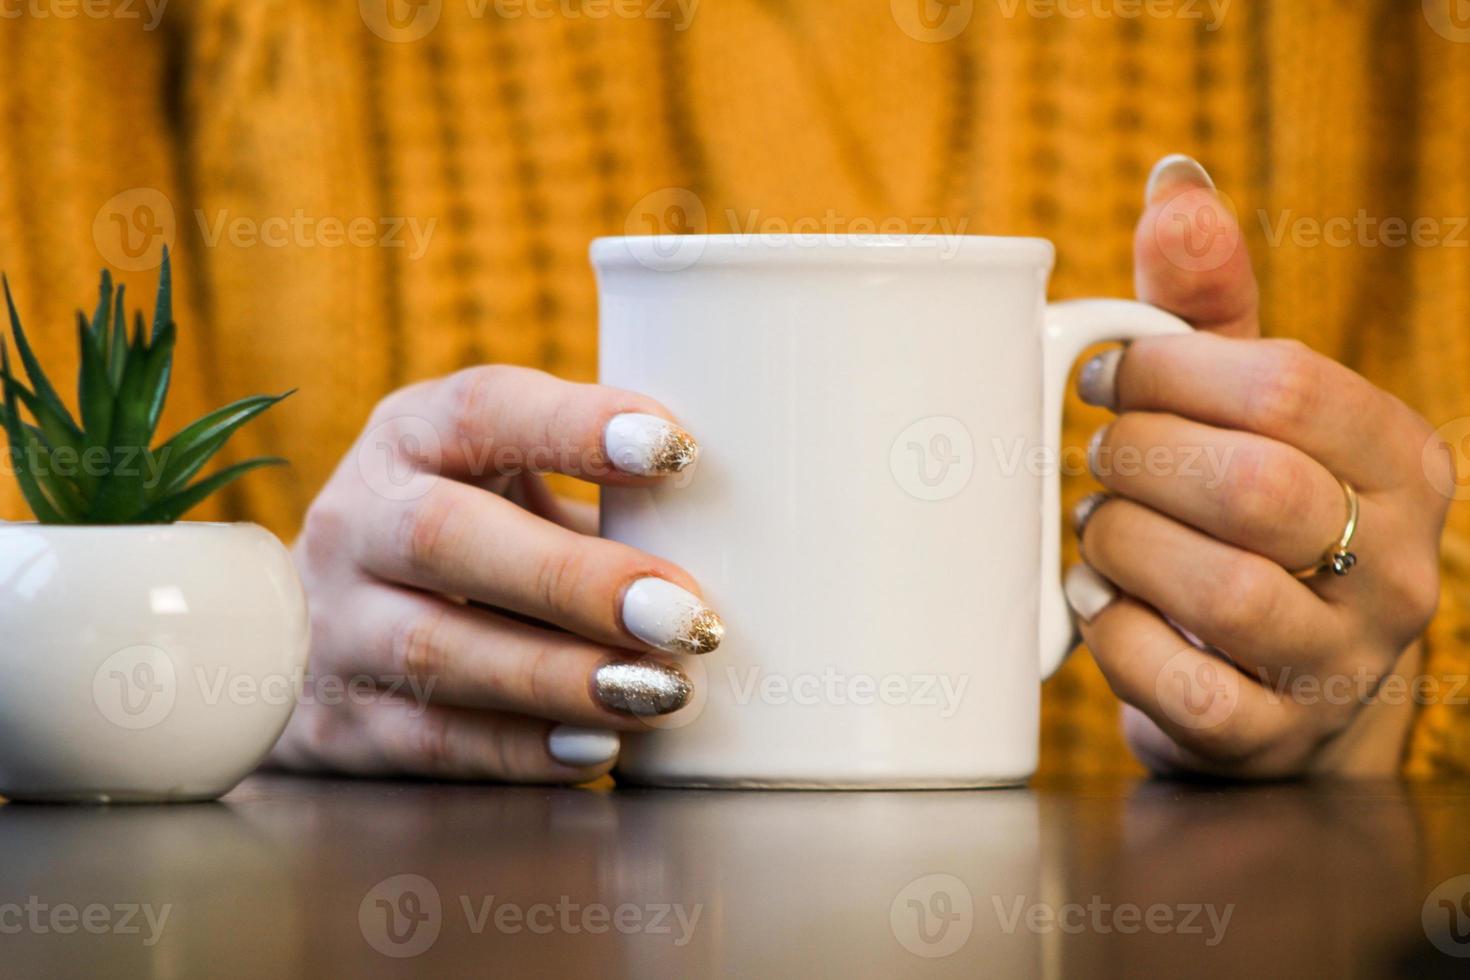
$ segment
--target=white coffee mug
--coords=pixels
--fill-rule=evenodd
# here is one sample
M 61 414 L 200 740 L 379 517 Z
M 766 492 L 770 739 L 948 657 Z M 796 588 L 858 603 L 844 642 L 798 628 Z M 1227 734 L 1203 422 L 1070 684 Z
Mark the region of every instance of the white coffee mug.
M 650 489 L 603 489 L 602 533 L 685 567 L 726 623 L 727 638 L 713 654 L 681 660 L 697 689 L 691 705 L 624 740 L 618 772 L 631 781 L 664 785 L 860 788 L 977 787 L 1023 783 L 1038 764 L 1039 682 L 1058 667 L 1076 639 L 1060 581 L 1060 425 L 1066 380 L 1075 357 L 1096 342 L 1189 331 L 1181 320 L 1140 302 L 1092 300 L 1046 305 L 1045 291 L 1055 254 L 1049 241 L 1021 237 L 743 236 L 606 237 L 590 248 L 600 292 L 600 381 L 658 398 L 701 443 L 698 466 Z

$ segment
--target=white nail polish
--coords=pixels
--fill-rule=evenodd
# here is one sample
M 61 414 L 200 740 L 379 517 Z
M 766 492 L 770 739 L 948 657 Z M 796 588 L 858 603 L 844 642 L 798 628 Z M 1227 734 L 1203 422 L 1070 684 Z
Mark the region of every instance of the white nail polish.
M 1216 188 L 1214 182 L 1207 171 L 1198 161 L 1184 154 L 1175 153 L 1165 156 L 1156 163 L 1149 175 L 1145 191 L 1145 204 L 1152 204 L 1161 190 L 1182 183 L 1187 183 L 1212 189 Z
M 640 476 L 657 476 L 680 472 L 697 461 L 699 450 L 698 444 L 688 432 L 664 419 L 649 414 L 625 413 L 614 416 L 607 424 L 604 434 L 605 451 L 613 466 L 623 472 Z
M 1080 373 L 1077 387 L 1080 397 L 1086 404 L 1112 409 L 1116 407 L 1116 379 L 1118 368 L 1123 356 L 1124 349 L 1120 347 L 1110 349 L 1091 358 L 1083 367 Z
M 620 740 L 617 732 L 587 728 L 563 724 L 553 727 L 548 734 L 548 750 L 552 758 L 563 765 L 575 768 L 586 768 L 603 765 L 617 757 L 620 749 Z
M 1087 449 L 1087 462 L 1089 470 L 1093 476 L 1099 478 L 1103 475 L 1101 467 L 1101 455 L 1103 443 L 1110 427 L 1110 423 L 1098 429 L 1090 439 Z
M 1089 623 L 1117 599 L 1118 593 L 1111 583 L 1085 564 L 1078 564 L 1069 569 L 1064 579 L 1064 591 L 1068 604 L 1082 622 Z
M 714 650 L 724 637 L 724 626 L 718 615 L 706 607 L 698 597 L 671 582 L 655 577 L 646 577 L 637 580 L 628 587 L 623 600 L 622 613 L 624 625 L 631 634 L 651 646 L 670 652 L 702 654 Z
M 1097 492 L 1084 497 L 1073 509 L 1071 517 L 1074 531 L 1079 539 L 1083 534 L 1087 524 L 1097 509 L 1109 499 L 1110 495 L 1104 492 Z

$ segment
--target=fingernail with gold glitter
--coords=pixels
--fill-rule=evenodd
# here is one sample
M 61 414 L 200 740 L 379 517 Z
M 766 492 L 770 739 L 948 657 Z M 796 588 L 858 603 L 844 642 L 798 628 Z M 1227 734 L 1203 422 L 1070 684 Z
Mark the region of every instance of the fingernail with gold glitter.
M 604 434 L 605 450 L 613 466 L 624 473 L 640 476 L 661 476 L 679 472 L 694 464 L 699 456 L 699 445 L 689 433 L 665 419 L 643 413 L 625 413 L 614 416 L 607 424 Z
M 595 672 L 593 688 L 596 697 L 608 709 L 638 716 L 651 716 L 669 714 L 688 704 L 694 693 L 693 686 L 686 674 L 677 666 L 644 659 L 636 661 L 618 661 L 605 664 Z
M 666 580 L 654 576 L 635 580 L 627 589 L 622 602 L 622 616 L 625 627 L 636 638 L 656 648 L 675 653 L 705 654 L 717 648 L 724 637 L 724 626 L 719 616 L 692 593 Z

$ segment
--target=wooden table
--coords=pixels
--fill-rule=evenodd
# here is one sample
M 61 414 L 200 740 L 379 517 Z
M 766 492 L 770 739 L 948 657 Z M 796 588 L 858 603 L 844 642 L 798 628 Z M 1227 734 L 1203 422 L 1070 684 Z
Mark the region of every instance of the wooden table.
M 0 805 L 0 976 L 210 977 L 541 976 L 1231 976 L 1470 975 L 1470 936 L 1470 785 L 1302 784 L 1238 787 L 1141 782 L 1051 783 L 1004 791 L 869 794 L 553 789 L 307 779 L 259 774 L 218 804 L 99 808 Z

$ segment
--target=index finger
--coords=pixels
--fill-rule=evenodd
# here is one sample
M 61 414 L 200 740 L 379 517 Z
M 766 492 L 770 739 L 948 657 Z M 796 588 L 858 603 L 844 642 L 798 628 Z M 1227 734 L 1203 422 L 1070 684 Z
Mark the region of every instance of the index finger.
M 466 369 L 441 380 L 405 388 L 381 402 L 374 416 L 375 441 L 416 469 L 471 482 L 522 472 L 555 472 L 596 483 L 634 486 L 683 471 L 697 462 L 699 445 L 661 404 L 645 396 L 609 387 L 565 381 L 540 371 L 521 367 L 493 365 Z
M 1429 430 L 1406 405 L 1347 368 L 1295 341 L 1234 339 L 1203 333 L 1137 340 L 1121 353 L 1115 350 L 1098 356 L 1115 360 L 1112 406 L 1119 411 L 1167 412 L 1212 425 L 1252 432 L 1298 448 L 1360 491 L 1396 489 L 1407 475 L 1421 472 L 1419 455 Z

